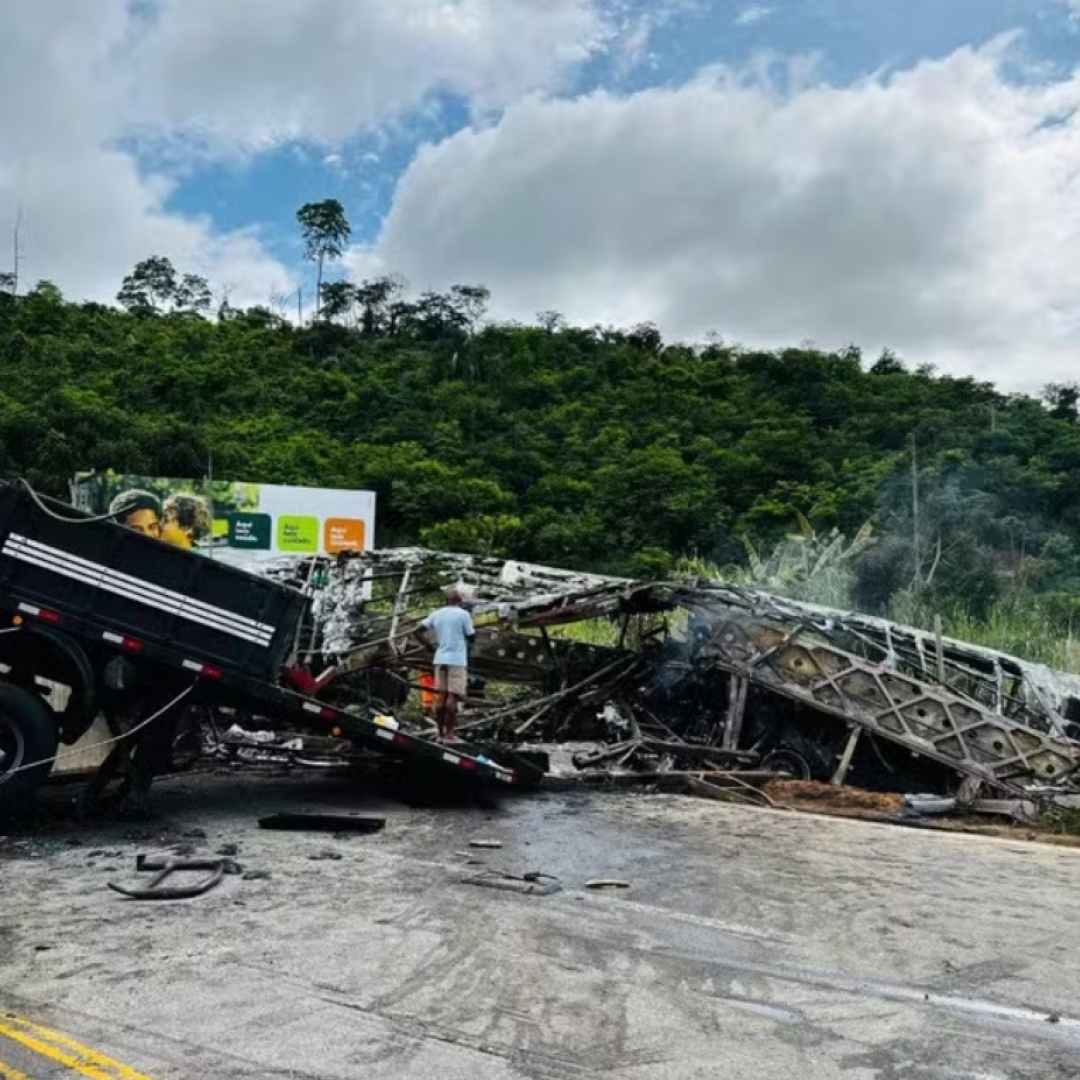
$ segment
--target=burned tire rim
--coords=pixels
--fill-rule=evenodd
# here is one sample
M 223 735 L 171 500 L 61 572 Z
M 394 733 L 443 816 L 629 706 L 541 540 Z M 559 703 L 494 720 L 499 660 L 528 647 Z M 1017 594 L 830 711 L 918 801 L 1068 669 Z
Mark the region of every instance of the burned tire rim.
M 809 762 L 799 753 L 788 748 L 782 748 L 770 752 L 762 761 L 761 766 L 765 771 L 785 772 L 789 774 L 791 779 L 803 781 L 810 780 L 812 775 L 812 770 Z
M 9 717 L 0 712 L 0 786 L 17 776 L 26 756 L 26 742 L 20 727 Z

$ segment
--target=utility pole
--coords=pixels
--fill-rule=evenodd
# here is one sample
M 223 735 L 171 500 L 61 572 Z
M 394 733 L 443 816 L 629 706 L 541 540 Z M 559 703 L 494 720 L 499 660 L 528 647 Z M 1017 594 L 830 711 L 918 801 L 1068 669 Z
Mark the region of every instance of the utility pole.
M 914 570 L 913 585 L 916 590 L 921 586 L 921 548 L 919 502 L 919 487 L 918 464 L 915 437 L 913 432 L 910 437 L 910 447 L 912 474 L 912 505 Z
M 12 232 L 12 296 L 18 296 L 19 277 L 22 258 L 21 251 L 21 246 L 23 215 L 21 205 L 17 210 Z

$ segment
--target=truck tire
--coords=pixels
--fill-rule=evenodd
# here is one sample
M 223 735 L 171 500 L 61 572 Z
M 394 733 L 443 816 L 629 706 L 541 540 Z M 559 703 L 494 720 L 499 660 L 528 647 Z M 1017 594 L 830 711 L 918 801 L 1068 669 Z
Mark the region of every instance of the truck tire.
M 36 696 L 17 686 L 0 683 L 0 818 L 10 815 L 27 804 L 33 791 L 50 773 L 58 745 L 57 723 L 50 709 Z
M 2 681 L 21 687 L 39 698 L 46 692 L 42 684 L 35 680 L 39 677 L 68 688 L 67 702 L 55 713 L 62 743 L 73 744 L 90 728 L 97 714 L 93 667 L 79 643 L 64 633 L 42 626 L 27 626 L 18 633 L 6 634 L 0 638 L 0 663 L 8 669 Z

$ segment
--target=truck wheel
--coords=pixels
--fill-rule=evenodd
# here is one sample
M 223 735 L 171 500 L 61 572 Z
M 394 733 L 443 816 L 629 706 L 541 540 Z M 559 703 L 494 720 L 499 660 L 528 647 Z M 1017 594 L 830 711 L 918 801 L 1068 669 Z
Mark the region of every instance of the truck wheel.
M 0 682 L 0 817 L 10 814 L 28 801 L 32 792 L 50 773 L 58 745 L 57 724 L 50 709 L 39 698 L 19 687 Z

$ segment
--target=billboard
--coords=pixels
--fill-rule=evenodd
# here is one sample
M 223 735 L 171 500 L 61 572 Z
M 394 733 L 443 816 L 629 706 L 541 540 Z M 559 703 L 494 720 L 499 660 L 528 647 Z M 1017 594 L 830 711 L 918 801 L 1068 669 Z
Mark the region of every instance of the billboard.
M 71 484 L 72 502 L 77 507 L 95 514 L 118 512 L 117 522 L 160 539 L 240 566 L 279 556 L 334 555 L 347 550 L 367 550 L 372 546 L 375 521 L 375 492 L 208 480 L 184 480 L 107 472 L 78 473 Z

